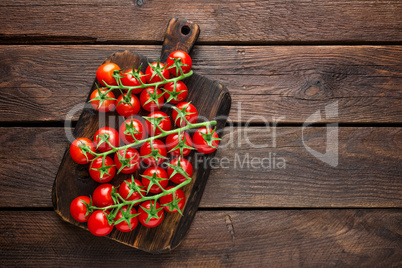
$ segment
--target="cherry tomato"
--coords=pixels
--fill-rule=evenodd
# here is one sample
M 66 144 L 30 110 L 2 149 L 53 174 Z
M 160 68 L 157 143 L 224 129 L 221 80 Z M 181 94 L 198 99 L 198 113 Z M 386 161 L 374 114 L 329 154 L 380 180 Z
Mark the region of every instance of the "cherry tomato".
M 144 189 L 151 193 L 158 193 L 162 192 L 162 189 L 157 185 L 157 181 L 159 183 L 162 188 L 166 188 L 168 184 L 168 179 L 166 171 L 163 168 L 155 166 L 154 167 L 150 167 L 144 171 L 143 175 L 142 176 L 142 182 L 144 186 Z
M 133 69 L 128 69 L 130 70 L 123 72 L 123 78 L 121 78 L 121 81 L 124 86 L 133 87 L 139 86 L 142 85 L 140 81 L 139 81 L 131 74 L 133 71 Z M 144 75 L 141 71 L 139 71 L 136 69 L 134 69 L 138 73 L 143 84 L 147 83 L 146 82 L 146 79 Z M 144 88 L 139 88 L 137 89 L 133 89 L 131 92 L 134 94 L 139 94 L 143 89 Z
M 176 90 L 174 87 L 174 82 L 172 82 L 168 83 L 163 86 L 164 92 L 164 96 L 166 100 L 166 102 L 169 102 L 173 104 L 176 104 L 185 100 L 188 94 L 188 90 L 186 85 L 181 81 L 177 81 L 176 86 Z
M 120 140 L 118 132 L 114 128 L 109 127 L 105 127 L 101 128 L 95 133 L 94 138 L 94 144 L 99 152 L 106 152 L 112 150 L 112 148 L 106 141 L 108 140 L 113 147 L 118 147 L 120 144 Z
M 104 236 L 109 234 L 113 229 L 113 223 L 109 224 L 107 217 L 105 214 L 109 215 L 109 211 L 95 210 L 91 215 L 88 220 L 87 227 L 88 225 L 88 230 L 93 234 L 97 236 Z
M 178 189 L 174 192 L 175 196 L 175 200 L 173 200 L 173 194 L 168 194 L 163 196 L 159 198 L 160 205 L 163 206 L 165 211 L 172 213 L 178 212 L 177 207 L 182 211 L 183 208 L 185 204 L 186 200 L 184 192 L 180 189 Z M 172 185 L 165 190 L 169 190 L 173 188 L 174 188 Z
M 151 66 L 152 66 L 159 69 L 162 75 L 165 79 L 169 79 L 170 74 L 168 70 L 165 68 L 165 64 L 156 62 L 152 63 L 147 67 L 145 74 L 146 79 L 149 84 L 160 82 L 162 81 L 162 79 L 154 70 Z
M 177 76 L 181 75 L 181 74 L 180 70 L 175 67 L 169 68 L 169 67 L 174 66 L 174 59 L 181 59 L 181 63 L 185 65 L 181 66 L 183 73 L 187 73 L 191 70 L 192 64 L 192 60 L 190 56 L 185 52 L 180 50 L 172 52 L 168 57 L 167 62 L 167 63 L 170 73 L 175 76 Z
M 139 112 L 141 107 L 139 99 L 134 95 L 131 95 L 127 101 L 128 101 L 128 103 L 124 102 L 123 98 L 126 98 L 127 94 L 123 94 L 118 97 L 116 101 L 117 107 L 116 105 L 116 110 L 120 115 L 124 117 L 128 117 L 136 115 Z
M 174 183 L 179 184 L 187 180 L 187 178 L 182 175 L 183 174 L 177 173 L 172 176 L 173 172 L 174 174 L 174 169 L 170 167 L 168 167 L 167 170 L 168 176 L 170 180 Z M 184 158 L 180 158 L 180 165 L 181 167 L 189 177 L 191 177 L 193 173 L 193 167 L 191 163 L 186 159 Z M 176 166 L 178 165 L 179 158 L 174 158 L 170 163 L 171 165 Z
M 117 229 L 122 232 L 128 232 L 133 230 L 137 227 L 138 223 L 138 217 L 134 217 L 130 219 L 129 220 L 131 227 L 130 229 L 130 227 L 127 221 L 128 220 L 123 220 L 123 221 L 119 223 L 114 225 L 116 228 Z M 123 218 L 123 213 L 124 214 L 124 218 L 128 219 L 131 215 L 133 215 L 137 214 L 137 210 L 136 212 L 135 208 L 131 208 L 130 211 L 126 211 L 128 210 L 128 206 L 122 206 L 117 213 L 115 219 L 114 217 L 114 221 L 117 221 Z
M 208 127 L 208 132 L 206 127 L 200 127 L 193 135 L 193 144 L 196 150 L 201 153 L 207 154 L 211 153 L 216 150 L 216 149 L 219 144 L 219 138 L 216 132 L 209 128 Z M 208 145 L 208 141 L 209 141 L 212 146 Z
M 140 150 L 140 154 L 144 163 L 148 165 L 155 166 L 160 165 L 164 160 L 167 155 L 166 147 L 165 146 L 163 142 L 157 139 L 154 139 L 152 143 L 152 149 L 151 146 L 151 142 L 146 142 L 141 146 Z
M 99 157 L 93 160 L 90 165 L 89 169 L 89 173 L 91 177 L 92 178 L 96 181 L 101 183 L 105 183 L 110 181 L 111 180 L 112 180 L 116 173 L 116 168 L 114 164 L 114 162 L 108 155 L 107 157 L 106 155 L 104 164 L 105 166 L 106 167 L 102 168 L 102 157 Z
M 151 113 L 146 117 L 150 117 L 150 119 L 145 119 L 145 125 L 147 132 L 149 136 L 156 136 L 162 133 L 162 131 L 155 125 L 158 125 L 162 130 L 167 131 L 171 130 L 171 122 L 167 114 L 163 112 L 159 111 L 158 111 Z M 150 122 L 154 122 L 157 123 L 159 117 L 160 119 L 161 117 L 159 124 L 153 124 Z
M 163 93 L 158 87 L 155 92 L 155 87 L 147 87 L 146 89 L 142 91 L 140 97 L 140 101 L 141 105 L 145 110 L 150 112 L 160 110 L 164 103 L 164 100 Z
M 122 141 L 126 144 L 130 144 L 135 142 L 136 140 L 134 139 L 140 140 L 144 139 L 146 136 L 146 134 L 144 126 L 141 121 L 138 120 L 133 118 L 129 118 L 124 121 L 121 125 L 119 129 L 119 134 Z
M 197 122 L 198 118 L 198 112 L 195 106 L 188 102 L 182 102 L 178 104 L 177 103 L 176 108 L 180 111 L 180 115 L 184 115 L 187 121 L 193 124 Z M 179 114 L 175 108 L 172 112 L 172 116 L 173 120 L 178 127 L 183 127 L 187 125 L 187 123 L 183 118 L 179 117 Z
M 104 86 L 106 86 L 105 82 L 109 85 L 115 86 L 118 84 L 113 76 L 113 73 L 120 70 L 120 67 L 117 65 L 113 63 L 105 63 L 99 67 L 96 73 L 96 77 L 98 81 L 98 82 Z
M 90 162 L 95 156 L 88 152 L 84 153 L 80 146 L 86 148 L 91 151 L 95 153 L 95 147 L 93 143 L 89 139 L 81 137 L 74 140 L 70 147 L 70 154 L 73 160 L 74 161 L 79 164 L 86 164 Z
M 168 152 L 173 156 L 177 156 L 175 157 L 181 156 L 181 153 L 183 154 L 182 156 L 186 156 L 193 150 L 187 147 L 192 147 L 192 141 L 190 135 L 186 132 L 181 132 L 180 135 L 180 142 L 179 139 L 179 133 L 174 133 L 167 136 L 166 141 L 166 145 Z
M 114 201 L 112 197 L 113 185 L 106 183 L 101 185 L 100 185 L 94 190 L 92 198 L 93 202 L 93 205 L 97 207 L 106 207 L 114 204 Z
M 71 215 L 76 221 L 81 222 L 87 222 L 90 215 L 90 213 L 86 214 L 88 213 L 87 206 L 83 203 L 85 202 L 88 206 L 90 203 L 90 198 L 86 196 L 79 196 L 74 199 L 70 205 L 70 213 Z
M 134 184 L 132 180 L 133 179 L 127 179 L 129 180 L 125 180 L 120 186 L 119 189 L 119 193 L 122 198 L 128 201 L 130 201 L 137 200 L 142 198 L 139 192 L 135 190 L 133 186 L 135 185 L 139 187 L 141 189 L 140 192 L 144 195 L 146 195 L 146 192 L 142 184 L 139 180 L 135 179 L 134 180 Z
M 92 105 L 94 109 L 100 112 L 108 112 L 113 110 L 115 106 L 115 96 L 112 91 L 105 93 L 108 90 L 105 88 L 100 88 L 102 89 L 97 89 L 92 92 L 90 98 L 91 105 Z
M 140 213 L 138 217 L 139 218 L 139 222 L 143 225 L 150 228 L 158 226 L 163 220 L 164 218 L 164 211 L 161 207 L 159 203 L 154 201 L 144 201 L 140 206 L 138 212 Z M 148 210 L 150 214 L 147 213 Z
M 128 174 L 133 173 L 137 170 L 140 165 L 141 160 L 139 154 L 137 150 L 133 148 L 127 148 L 126 150 L 122 149 L 117 151 L 114 157 L 114 161 L 118 170 L 118 174 L 120 172 L 124 174 Z

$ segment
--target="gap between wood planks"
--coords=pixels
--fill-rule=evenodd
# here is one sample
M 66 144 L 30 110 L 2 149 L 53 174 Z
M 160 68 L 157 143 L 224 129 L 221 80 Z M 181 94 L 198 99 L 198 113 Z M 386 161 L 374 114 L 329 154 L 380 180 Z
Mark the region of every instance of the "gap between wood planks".
M 104 41 L 94 41 L 91 39 L 86 41 L 81 38 L 71 37 L 72 38 L 64 37 L 56 37 L 58 36 L 43 38 L 34 38 L 36 37 L 25 38 L 11 37 L 9 40 L 0 34 L 0 46 L 19 45 L 78 45 L 95 45 L 112 45 L 162 45 L 162 41 L 143 40 L 121 41 L 116 40 Z M 357 41 L 338 40 L 334 41 L 263 41 L 259 42 L 251 41 L 240 42 L 232 41 L 216 41 L 212 42 L 206 41 L 197 41 L 195 45 L 212 46 L 285 46 L 337 46 L 341 45 L 354 46 L 396 45 L 402 45 L 402 41 Z
M 0 128 L 15 127 L 34 127 L 41 128 L 56 127 L 54 128 L 61 127 L 65 127 L 65 121 L 36 121 L 24 122 L 14 121 L 12 122 L 2 122 Z M 338 123 L 338 127 L 402 127 L 402 123 L 378 123 L 355 122 L 351 123 Z M 238 127 L 261 127 L 268 126 L 264 123 L 260 122 L 242 123 L 235 123 L 231 125 Z M 286 122 L 277 122 L 274 126 L 281 127 L 302 127 L 303 125 L 302 123 Z M 315 123 L 313 124 L 309 124 L 309 127 L 325 127 L 328 123 Z M 71 127 L 75 127 L 78 121 L 71 121 Z M 227 122 L 226 127 L 230 126 Z M 270 126 L 272 124 L 270 121 Z
M 402 210 L 402 207 L 199 207 L 196 211 L 276 211 L 278 210 L 289 211 L 316 210 L 364 210 Z M 16 212 L 21 211 L 54 211 L 53 207 L 0 207 L 0 211 L 12 211 Z

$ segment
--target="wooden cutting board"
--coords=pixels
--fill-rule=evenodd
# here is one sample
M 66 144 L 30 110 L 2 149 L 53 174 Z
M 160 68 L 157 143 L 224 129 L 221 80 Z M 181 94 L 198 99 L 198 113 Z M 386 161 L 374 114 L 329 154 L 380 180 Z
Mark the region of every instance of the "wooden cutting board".
M 134 231 L 127 233 L 120 232 L 115 228 L 107 237 L 138 249 L 153 253 L 162 253 L 173 249 L 178 246 L 183 239 L 189 228 L 199 205 L 210 171 L 209 161 L 215 153 L 204 155 L 193 152 L 188 156 L 195 169 L 191 183 L 183 187 L 187 200 L 182 216 L 177 213 L 166 213 L 164 221 L 157 228 L 148 228 L 139 224 Z M 69 210 L 70 204 L 75 197 L 82 195 L 89 196 L 99 184 L 90 178 L 88 171 L 89 165 L 78 165 L 71 158 L 68 145 L 54 182 L 52 195 L 54 210 L 66 221 L 87 230 L 86 223 L 78 223 L 71 216 Z M 183 81 L 187 85 L 189 92 L 187 100 L 192 102 L 198 110 L 200 117 L 206 120 L 217 120 L 217 132 L 221 136 L 231 105 L 231 99 L 228 91 L 221 83 L 209 79 L 202 75 L 195 73 Z M 182 50 L 189 53 L 199 34 L 199 26 L 191 21 L 172 18 L 168 25 L 162 49 L 161 62 L 165 62 L 169 54 L 176 50 Z M 93 140 L 94 134 L 100 127 L 111 126 L 117 129 L 124 120 L 115 111 L 104 114 L 97 112 L 90 107 L 85 107 L 74 130 L 74 137 L 85 137 Z M 147 57 L 125 51 L 114 53 L 103 62 L 114 62 L 122 68 L 130 68 L 134 65 L 139 66 L 141 62 L 144 74 L 147 66 Z M 118 174 L 110 183 L 117 186 L 131 176 L 122 174 Z M 96 89 L 95 82 L 89 92 L 87 102 L 91 92 Z M 162 111 L 170 115 L 170 109 L 163 107 Z M 139 115 L 147 115 L 146 111 L 142 110 Z M 135 178 L 139 178 L 140 170 L 135 174 Z

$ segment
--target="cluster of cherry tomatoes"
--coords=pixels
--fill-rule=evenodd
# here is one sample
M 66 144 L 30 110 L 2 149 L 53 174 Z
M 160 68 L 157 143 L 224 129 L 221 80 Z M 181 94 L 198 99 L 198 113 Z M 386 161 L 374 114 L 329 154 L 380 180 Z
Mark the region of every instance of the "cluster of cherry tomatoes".
M 184 192 L 180 189 L 168 191 L 190 179 L 193 173 L 193 166 L 185 157 L 189 155 L 192 149 L 205 154 L 215 151 L 219 143 L 218 134 L 208 126 L 199 127 L 192 136 L 186 132 L 174 128 L 181 128 L 197 123 L 198 113 L 196 107 L 189 102 L 185 102 L 188 92 L 186 85 L 180 80 L 166 81 L 171 76 L 176 77 L 190 72 L 192 62 L 188 54 L 182 51 L 175 51 L 169 57 L 166 65 L 158 62 L 149 64 L 144 75 L 140 70 L 132 69 L 124 71 L 114 63 L 106 63 L 98 68 L 96 80 L 106 88 L 97 88 L 91 95 L 91 104 L 98 112 L 108 112 L 115 109 L 126 120 L 120 125 L 119 130 L 109 127 L 100 128 L 95 134 L 92 140 L 82 137 L 75 140 L 70 147 L 71 158 L 78 164 L 89 164 L 89 176 L 101 184 L 95 189 L 91 198 L 87 196 L 79 196 L 72 201 L 70 211 L 73 218 L 79 222 L 87 222 L 89 231 L 98 236 L 108 235 L 114 227 L 123 232 L 132 231 L 140 223 L 147 227 L 156 227 L 164 220 L 164 211 L 172 213 L 181 212 L 186 200 Z M 109 183 L 118 173 L 133 174 L 144 163 L 147 167 L 139 178 L 132 177 L 116 187 Z M 166 113 L 159 111 L 166 101 L 176 105 L 172 107 L 172 120 Z M 150 113 L 141 120 L 134 117 L 142 108 Z M 116 100 L 112 87 L 118 87 L 122 93 Z M 144 197 L 158 195 L 158 199 L 148 199 L 142 202 Z M 133 147 L 142 143 L 139 151 Z M 165 161 L 167 166 L 166 171 L 161 165 Z M 172 161 L 166 162 L 169 153 Z M 114 158 L 108 155 L 114 153 Z M 149 87 L 145 85 L 157 84 Z M 148 139 L 156 136 L 160 138 Z M 135 94 L 140 94 L 139 99 Z M 123 206 L 117 206 L 123 202 Z

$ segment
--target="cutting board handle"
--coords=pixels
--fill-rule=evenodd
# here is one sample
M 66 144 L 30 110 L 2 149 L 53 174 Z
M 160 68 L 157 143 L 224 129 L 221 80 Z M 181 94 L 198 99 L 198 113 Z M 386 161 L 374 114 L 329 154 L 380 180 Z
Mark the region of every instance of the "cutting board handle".
M 166 62 L 168 57 L 171 52 L 178 50 L 182 50 L 189 53 L 196 41 L 200 33 L 200 29 L 198 25 L 190 20 L 184 19 L 179 19 L 175 17 L 169 21 L 165 36 L 163 43 L 161 57 L 161 62 Z

